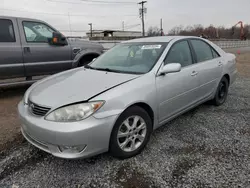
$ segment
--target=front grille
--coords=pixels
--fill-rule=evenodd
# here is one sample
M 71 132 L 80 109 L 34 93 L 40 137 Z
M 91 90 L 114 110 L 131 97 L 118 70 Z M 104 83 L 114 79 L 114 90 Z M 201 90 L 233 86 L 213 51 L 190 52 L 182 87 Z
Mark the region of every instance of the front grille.
M 51 108 L 41 106 L 34 103 L 30 101 L 29 102 L 29 108 L 31 113 L 38 116 L 45 116 Z

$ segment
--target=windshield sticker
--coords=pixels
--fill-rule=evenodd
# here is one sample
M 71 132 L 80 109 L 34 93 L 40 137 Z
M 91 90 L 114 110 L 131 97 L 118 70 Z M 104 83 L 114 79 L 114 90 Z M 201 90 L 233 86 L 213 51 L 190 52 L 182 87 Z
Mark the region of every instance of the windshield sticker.
M 143 50 L 148 49 L 160 49 L 162 45 L 143 45 L 141 49 L 145 49 Z
M 130 53 L 130 57 L 134 57 L 134 51 L 131 50 Z

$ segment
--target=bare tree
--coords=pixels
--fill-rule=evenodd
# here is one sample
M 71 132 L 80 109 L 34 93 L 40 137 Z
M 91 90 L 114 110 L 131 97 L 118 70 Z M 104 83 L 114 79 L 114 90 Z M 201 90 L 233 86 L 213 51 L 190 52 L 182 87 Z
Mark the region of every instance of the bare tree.
M 148 30 L 147 35 L 150 36 L 161 36 L 161 30 L 157 27 L 150 27 Z
M 169 31 L 169 35 L 174 35 L 193 36 L 200 36 L 202 35 L 212 39 L 218 38 L 233 39 L 240 39 L 240 28 L 238 27 L 233 30 L 231 29 L 233 28 L 226 28 L 222 26 L 216 27 L 212 25 L 208 26 L 209 27 L 204 27 L 200 24 L 197 24 L 192 26 L 188 26 L 185 28 L 182 27 L 184 26 L 176 26 Z M 244 33 L 246 38 L 250 38 L 250 25 L 245 25 L 244 28 Z
M 173 28 L 169 31 L 168 35 L 179 35 L 182 30 L 183 30 L 183 26 L 181 25 L 179 26 L 177 26 Z

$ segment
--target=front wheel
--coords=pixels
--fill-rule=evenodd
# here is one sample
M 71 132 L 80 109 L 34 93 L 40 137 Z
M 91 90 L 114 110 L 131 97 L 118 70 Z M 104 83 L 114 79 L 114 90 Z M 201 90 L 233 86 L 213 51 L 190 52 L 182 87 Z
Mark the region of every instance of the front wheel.
M 111 135 L 110 144 L 110 153 L 115 157 L 122 159 L 124 159 L 132 157 L 140 153 L 144 148 L 148 142 L 150 138 L 150 136 L 152 132 L 152 121 L 147 112 L 143 109 L 139 107 L 135 106 L 130 108 L 123 112 L 116 122 Z
M 215 96 L 215 97 L 212 101 L 214 105 L 219 106 L 221 105 L 226 101 L 228 93 L 229 83 L 226 77 L 223 77 L 220 82 L 217 89 Z

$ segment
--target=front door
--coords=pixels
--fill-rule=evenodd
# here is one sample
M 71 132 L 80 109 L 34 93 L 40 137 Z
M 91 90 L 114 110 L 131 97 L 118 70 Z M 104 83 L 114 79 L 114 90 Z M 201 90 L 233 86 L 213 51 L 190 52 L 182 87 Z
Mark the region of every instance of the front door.
M 45 23 L 37 22 L 38 21 L 23 20 L 19 19 L 19 26 L 21 26 L 22 45 L 24 57 L 24 61 L 26 76 L 42 75 L 46 74 L 50 74 L 58 72 L 69 69 L 72 67 L 71 53 L 71 49 L 70 45 L 60 46 L 56 46 L 48 44 L 48 38 L 52 38 L 52 35 L 55 30 L 49 26 Z
M 185 39 L 174 44 L 170 49 L 164 62 L 164 64 L 173 63 L 181 63 L 182 67 L 181 71 L 176 73 L 171 73 L 160 76 L 159 75 L 156 79 L 157 95 L 159 107 L 159 122 L 161 123 L 169 118 L 174 115 L 188 107 L 197 102 L 197 97 L 196 93 L 198 88 L 199 83 L 197 77 L 197 65 L 193 63 L 193 59 L 188 42 Z

